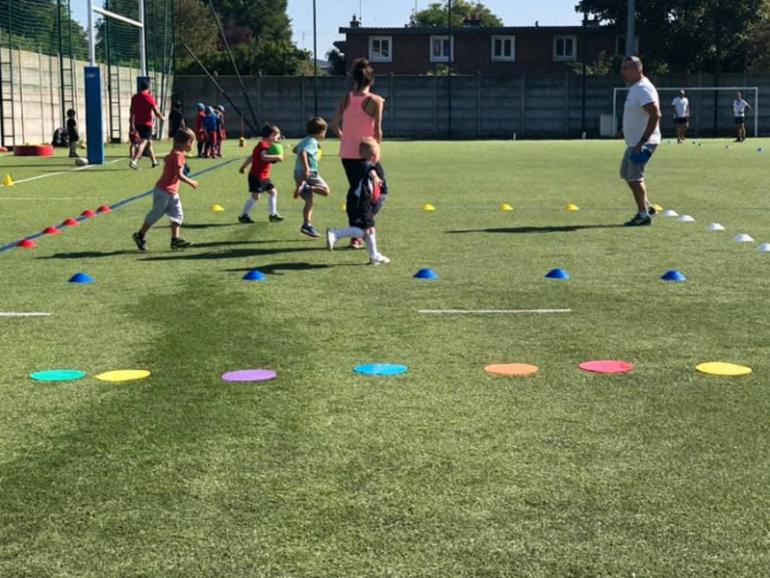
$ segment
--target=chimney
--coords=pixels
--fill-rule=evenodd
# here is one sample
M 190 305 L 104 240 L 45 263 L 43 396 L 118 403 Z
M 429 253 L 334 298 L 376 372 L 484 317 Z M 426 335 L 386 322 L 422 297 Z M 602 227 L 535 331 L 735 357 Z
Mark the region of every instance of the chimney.
M 463 28 L 477 28 L 481 26 L 481 20 L 479 16 L 475 13 L 469 13 L 463 20 Z

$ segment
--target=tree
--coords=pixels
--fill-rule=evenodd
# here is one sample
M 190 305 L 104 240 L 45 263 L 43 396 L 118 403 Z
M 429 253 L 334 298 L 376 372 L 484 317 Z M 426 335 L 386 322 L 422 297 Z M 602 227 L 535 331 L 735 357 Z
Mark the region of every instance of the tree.
M 452 0 L 452 27 L 462 27 L 464 19 L 472 17 L 478 18 L 482 27 L 498 27 L 503 26 L 502 20 L 494 14 L 482 2 L 468 2 L 464 0 Z M 448 16 L 448 2 L 442 3 L 431 3 L 426 9 L 412 13 L 408 26 L 412 27 L 446 27 Z
M 668 69 L 679 72 L 708 71 L 731 72 L 745 70 L 749 64 L 748 54 L 749 31 L 764 0 L 646 0 L 637 2 L 636 28 L 640 41 L 640 51 L 646 66 L 654 71 L 664 71 Z M 593 15 L 625 31 L 626 24 L 626 2 L 615 0 L 580 0 L 575 10 Z
M 770 0 L 766 0 L 760 12 L 756 21 L 749 27 L 748 34 L 748 46 L 750 65 L 752 70 L 761 71 L 770 71 Z
M 9 44 L 15 49 L 21 49 L 35 51 L 39 50 L 46 54 L 54 55 L 59 53 L 59 27 L 58 19 L 59 13 L 56 0 L 0 0 L 0 38 L 4 39 L 3 44 Z M 86 34 L 81 25 L 70 17 L 65 4 L 62 11 L 61 31 L 63 54 L 84 60 L 88 53 Z
M 344 54 L 340 52 L 336 47 L 326 53 L 326 58 L 330 65 L 329 74 L 334 75 L 346 75 L 346 63 Z
M 294 75 L 306 72 L 311 53 L 298 49 L 292 42 L 290 21 L 286 12 L 287 0 L 212 0 L 240 74 Z M 181 0 L 177 23 L 178 37 L 186 42 L 201 61 L 211 72 L 225 75 L 235 73 L 231 62 L 212 16 L 208 0 Z M 181 49 L 177 63 L 177 72 L 200 74 L 200 67 Z

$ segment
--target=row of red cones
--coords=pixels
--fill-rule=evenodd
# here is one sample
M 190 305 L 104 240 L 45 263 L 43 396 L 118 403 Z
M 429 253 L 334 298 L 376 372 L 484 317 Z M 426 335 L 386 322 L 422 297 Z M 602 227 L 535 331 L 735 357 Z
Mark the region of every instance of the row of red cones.
M 90 218 L 97 216 L 97 214 L 104 214 L 109 213 L 113 210 L 107 205 L 101 205 L 96 211 L 89 209 L 82 212 L 81 217 Z M 38 245 L 34 240 L 27 238 L 18 242 L 16 246 L 24 248 L 34 248 Z M 62 227 L 74 227 L 80 225 L 79 221 L 73 218 L 69 218 L 62 222 Z M 52 235 L 61 234 L 62 231 L 58 228 L 54 226 L 50 226 L 43 230 L 43 234 Z

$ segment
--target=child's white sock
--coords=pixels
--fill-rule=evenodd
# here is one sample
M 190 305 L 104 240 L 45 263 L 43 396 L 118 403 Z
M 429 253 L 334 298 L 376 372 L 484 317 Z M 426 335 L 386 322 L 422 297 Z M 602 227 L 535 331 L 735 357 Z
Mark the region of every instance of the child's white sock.
M 367 247 L 367 251 L 370 258 L 374 258 L 378 255 L 376 239 L 376 234 L 374 230 L 372 232 L 364 236 L 366 243 Z
M 250 212 L 256 202 L 256 201 L 253 197 L 249 197 L 246 202 L 241 212 L 241 215 L 249 215 Z
M 269 215 L 273 215 L 277 214 L 277 194 L 271 194 L 268 198 L 268 209 Z
M 363 236 L 364 232 L 363 230 L 357 227 L 345 227 L 347 228 L 333 229 L 333 232 L 336 238 L 349 237 L 354 237 L 359 238 Z

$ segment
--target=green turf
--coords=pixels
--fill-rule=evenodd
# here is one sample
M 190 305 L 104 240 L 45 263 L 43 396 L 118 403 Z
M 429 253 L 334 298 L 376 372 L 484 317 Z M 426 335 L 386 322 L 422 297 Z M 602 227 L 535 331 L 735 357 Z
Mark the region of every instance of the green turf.
M 291 163 L 275 167 L 284 223 L 268 223 L 264 199 L 254 208 L 255 226 L 234 223 L 247 194 L 236 158 L 246 151 L 228 145 L 225 161 L 190 160 L 193 173 L 209 168 L 198 190 L 181 189 L 191 250 L 170 252 L 165 224 L 149 232 L 150 253 L 139 254 L 130 239 L 151 204 L 147 197 L 53 237 L 39 238 L 37 249 L 0 252 L 0 311 L 51 311 L 52 318 L 0 319 L 0 577 L 186 577 L 762 576 L 770 566 L 770 387 L 770 320 L 765 313 L 770 263 L 755 247 L 769 239 L 767 191 L 770 140 L 725 147 L 729 141 L 704 141 L 703 146 L 663 144 L 649 165 L 648 183 L 653 201 L 697 219 L 690 225 L 659 217 L 649 229 L 619 228 L 634 212 L 630 194 L 616 175 L 623 146 L 617 142 L 387 142 L 382 153 L 392 194 L 378 220 L 379 248 L 393 260 L 389 266 L 367 267 L 365 251 L 326 250 L 323 241 L 300 236 L 300 202 L 290 199 Z M 0 246 L 70 217 L 150 190 L 159 171 L 131 172 L 125 161 L 73 173 L 69 159 L 33 160 L 3 157 L 2 170 L 18 181 L 49 172 L 65 173 L 0 189 Z M 335 193 L 318 201 L 314 222 L 319 229 L 344 225 L 344 174 L 329 141 L 321 168 Z M 522 309 L 572 308 L 572 314 L 426 316 L 419 309 Z M 723 380 L 695 373 L 695 364 L 715 359 L 751 365 L 753 375 Z M 579 372 L 579 361 L 620 358 L 637 364 L 631 375 L 602 376 Z M 523 361 L 541 366 L 537 376 L 523 379 L 492 378 L 483 372 L 485 364 Z M 251 367 L 274 368 L 279 378 L 258 384 L 225 384 L 221 373 Z M 355 364 L 376 361 L 408 364 L 408 374 L 390 378 L 364 377 L 351 371 Z M 56 384 L 34 383 L 28 373 L 60 367 L 86 370 L 86 380 Z M 100 383 L 94 375 L 121 367 L 150 369 L 149 380 L 124 384 Z M 658 277 L 673 267 L 689 277 L 684 284 L 663 283 Z M 556 266 L 573 274 L 568 283 L 543 279 Z M 97 279 L 93 286 L 66 283 L 79 270 Z M 265 283 L 240 281 L 252 267 L 268 274 Z M 431 283 L 411 278 L 423 266 L 441 277 Z M 757 239 L 753 245 L 736 245 L 731 238 L 744 231 Z M 723 234 L 705 232 L 715 220 L 728 228 Z M 122 147 L 107 150 L 111 161 L 126 153 Z M 419 210 L 423 202 L 437 206 L 433 214 Z M 574 214 L 563 209 L 570 201 L 582 208 Z

